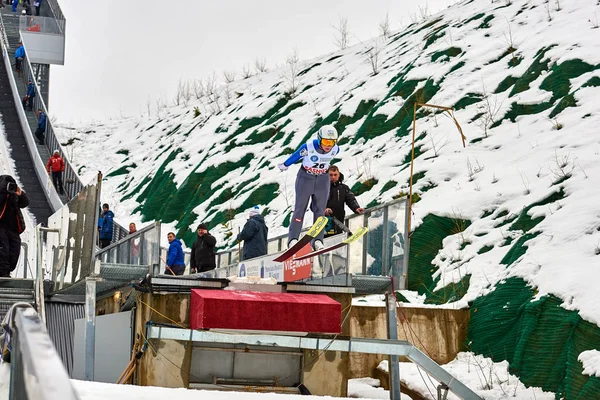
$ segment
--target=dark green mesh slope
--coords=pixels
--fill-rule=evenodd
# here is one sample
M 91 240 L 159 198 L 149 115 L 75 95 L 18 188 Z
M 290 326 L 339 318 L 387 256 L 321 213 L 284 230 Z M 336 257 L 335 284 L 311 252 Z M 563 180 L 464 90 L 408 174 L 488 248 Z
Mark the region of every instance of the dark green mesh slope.
M 600 328 L 582 319 L 577 312 L 566 310 L 560 306 L 563 301 L 553 296 L 545 296 L 534 302 L 535 290 L 520 278 L 510 278 L 498 284 L 493 292 L 475 300 L 472 306 L 467 343 L 471 350 L 497 361 L 507 360 L 510 365 L 510 371 L 518 376 L 528 386 L 537 386 L 556 393 L 556 398 L 575 399 L 597 399 L 600 394 L 600 379 L 582 374 L 582 364 L 576 359 L 583 350 L 600 349 Z
M 462 232 L 472 223 L 468 220 L 444 217 L 428 214 L 424 219 L 422 224 L 414 230 L 411 236 L 410 245 L 408 283 L 408 289 L 416 291 L 420 294 L 426 294 L 428 297 L 433 295 L 439 297 L 439 293 L 434 295 L 433 290 L 438 282 L 434 282 L 432 275 L 437 271 L 437 267 L 431 264 L 442 246 L 443 239 L 450 235 Z

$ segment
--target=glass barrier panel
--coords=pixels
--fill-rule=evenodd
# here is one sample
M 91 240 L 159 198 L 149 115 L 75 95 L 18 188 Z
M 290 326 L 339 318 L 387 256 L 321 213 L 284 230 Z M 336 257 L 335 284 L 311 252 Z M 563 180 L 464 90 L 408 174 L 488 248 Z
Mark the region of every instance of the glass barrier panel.
M 389 267 L 391 269 L 393 276 L 397 276 L 401 274 L 405 250 L 405 236 L 406 222 L 406 202 L 398 202 L 388 206 L 388 221 L 387 228 L 388 242 L 387 240 L 389 259 L 390 260 Z
M 280 251 L 279 249 L 280 249 L 279 245 L 280 241 L 277 239 L 275 240 L 268 241 L 267 246 L 267 253 L 270 254 L 276 253 Z
M 384 208 L 373 210 L 373 211 L 367 215 L 367 226 L 369 230 L 366 236 L 367 245 L 366 270 L 367 275 L 383 275 L 383 247 L 384 233 L 383 229 L 384 225 Z
M 348 273 L 357 274 L 363 274 L 363 242 L 365 239 L 364 235 L 361 240 L 355 242 L 347 246 L 346 245 L 347 257 L 347 269 Z M 360 227 L 364 226 L 364 215 L 358 215 L 347 219 L 347 225 L 352 232 L 356 232 Z

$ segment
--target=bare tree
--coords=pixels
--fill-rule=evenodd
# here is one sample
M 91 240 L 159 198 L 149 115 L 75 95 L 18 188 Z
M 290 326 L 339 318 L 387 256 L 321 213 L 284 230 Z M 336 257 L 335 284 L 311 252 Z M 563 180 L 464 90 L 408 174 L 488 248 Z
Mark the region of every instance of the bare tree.
M 440 151 L 446 146 L 448 145 L 449 141 L 448 135 L 446 133 L 446 136 L 437 140 L 436 140 L 432 134 L 430 134 L 429 136 L 428 134 L 431 143 L 432 149 L 434 153 L 434 157 L 438 156 Z
M 247 79 L 253 76 L 251 68 L 249 64 L 245 64 L 242 69 L 242 75 L 243 79 Z
M 200 99 L 206 95 L 206 89 L 203 81 L 201 79 L 199 80 L 194 80 L 193 85 L 193 91 L 195 98 L 199 100 Z
M 387 39 L 390 35 L 391 31 L 390 26 L 389 16 L 389 12 L 387 12 L 385 18 L 379 24 L 379 29 L 381 36 L 382 36 Z
M 266 60 L 265 58 L 256 58 L 254 61 L 254 67 L 257 73 L 262 73 L 267 71 Z
M 233 102 L 233 95 L 229 84 L 225 85 L 222 91 L 223 98 L 225 101 L 227 107 L 231 105 Z
M 234 81 L 235 81 L 235 71 L 223 71 L 223 77 L 225 81 L 226 84 L 228 84 Z
M 477 123 L 483 131 L 485 137 L 488 137 L 488 131 L 491 127 L 495 121 L 498 114 L 502 106 L 503 102 L 498 99 L 498 96 L 491 94 L 487 93 L 485 84 L 482 80 L 482 101 L 478 107 L 480 111 L 481 116 L 477 119 Z
M 286 90 L 286 94 L 292 98 L 296 96 L 298 88 L 299 82 L 298 76 L 299 72 L 299 58 L 298 51 L 296 48 L 291 55 L 286 58 L 286 66 L 285 71 L 283 77 L 285 81 L 287 86 Z
M 348 22 L 347 18 L 342 18 L 340 17 L 338 26 L 333 26 L 336 32 L 334 35 L 334 42 L 339 49 L 344 51 L 348 46 L 350 33 L 348 27 Z
M 366 52 L 367 61 L 371 68 L 373 75 L 375 75 L 379 72 L 380 68 L 380 64 L 381 60 L 380 61 L 381 48 L 379 44 L 379 40 L 375 39 L 374 45 Z
M 180 79 L 178 83 L 177 90 L 173 100 L 175 106 L 179 106 L 182 103 L 183 99 L 184 84 L 182 80 Z

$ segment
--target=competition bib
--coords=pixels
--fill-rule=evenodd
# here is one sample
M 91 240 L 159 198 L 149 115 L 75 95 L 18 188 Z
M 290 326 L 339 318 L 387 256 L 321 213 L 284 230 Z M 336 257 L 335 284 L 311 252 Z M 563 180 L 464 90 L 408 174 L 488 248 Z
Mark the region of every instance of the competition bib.
M 302 167 L 309 173 L 315 175 L 322 175 L 327 173 L 330 163 L 333 158 L 339 152 L 339 148 L 336 144 L 328 153 L 320 154 L 314 146 L 313 140 L 311 140 L 306 143 L 307 147 L 307 151 L 303 158 Z

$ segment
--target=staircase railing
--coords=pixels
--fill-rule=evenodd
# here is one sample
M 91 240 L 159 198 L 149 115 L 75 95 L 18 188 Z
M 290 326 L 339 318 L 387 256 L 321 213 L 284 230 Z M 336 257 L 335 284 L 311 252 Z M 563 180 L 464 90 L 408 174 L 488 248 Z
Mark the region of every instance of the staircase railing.
M 78 400 L 79 397 L 74 388 L 66 370 L 39 315 L 29 305 L 20 303 L 13 306 L 5 318 L 5 325 L 10 336 L 11 362 L 11 368 L 9 400 Z

